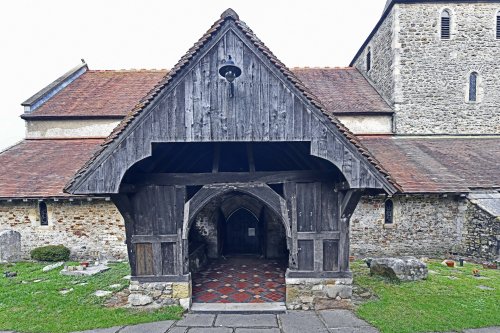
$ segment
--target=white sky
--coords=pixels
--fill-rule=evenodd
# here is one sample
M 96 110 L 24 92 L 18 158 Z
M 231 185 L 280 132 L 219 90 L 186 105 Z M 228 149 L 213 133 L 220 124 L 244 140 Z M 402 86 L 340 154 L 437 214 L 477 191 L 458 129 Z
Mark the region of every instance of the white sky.
M 23 111 L 21 103 L 64 73 L 78 64 L 83 57 L 92 69 L 171 68 L 217 19 L 225 9 L 232 7 L 262 41 L 289 67 L 302 66 L 347 66 L 380 17 L 386 0 L 174 0 L 83 0 L 0 0 L 0 150 L 24 138 L 24 121 L 19 118 Z

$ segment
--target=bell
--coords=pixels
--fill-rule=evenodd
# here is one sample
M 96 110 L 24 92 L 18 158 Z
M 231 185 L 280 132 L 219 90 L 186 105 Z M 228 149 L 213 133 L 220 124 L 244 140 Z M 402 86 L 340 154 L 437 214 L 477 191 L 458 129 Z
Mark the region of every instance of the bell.
M 223 77 L 230 83 L 232 83 L 235 79 L 241 75 L 242 71 L 238 66 L 237 67 L 229 54 L 227 61 L 226 59 L 224 63 L 219 69 L 219 74 Z

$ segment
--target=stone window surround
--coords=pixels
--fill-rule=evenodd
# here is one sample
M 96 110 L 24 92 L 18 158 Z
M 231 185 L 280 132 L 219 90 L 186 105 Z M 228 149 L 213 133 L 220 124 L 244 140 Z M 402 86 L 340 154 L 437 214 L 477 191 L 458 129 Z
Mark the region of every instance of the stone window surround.
M 372 46 L 370 45 L 368 45 L 366 49 L 365 56 L 365 68 L 367 73 L 369 73 L 373 66 L 373 57 Z
M 454 17 L 456 17 L 455 13 L 451 8 L 447 7 L 443 7 L 439 9 L 438 19 L 439 23 L 438 26 L 437 37 L 439 41 L 446 42 L 450 41 L 454 39 L 455 32 L 456 32 L 454 28 L 455 26 L 455 21 Z M 442 26 L 442 16 L 445 11 L 449 12 L 450 20 L 450 25 L 449 29 L 450 37 L 447 39 L 443 39 L 442 36 L 441 32 Z
M 493 30 L 493 38 L 499 41 L 500 41 L 500 32 L 498 35 L 497 32 L 499 30 L 500 20 L 500 9 L 498 9 L 495 14 L 494 17 L 494 26 L 495 28 Z
M 49 216 L 49 209 L 47 204 L 48 203 L 42 200 L 38 200 L 38 210 L 39 226 L 42 227 L 47 227 L 51 225 L 50 219 Z M 45 215 L 45 221 L 43 216 L 43 215 Z
M 466 80 L 465 91 L 465 103 L 470 104 L 477 104 L 481 102 L 484 94 L 483 81 L 482 75 L 480 71 L 478 70 L 472 69 L 467 72 L 465 80 Z M 476 86 L 476 99 L 475 101 L 471 101 L 469 97 L 470 89 L 470 78 L 473 73 L 477 73 Z

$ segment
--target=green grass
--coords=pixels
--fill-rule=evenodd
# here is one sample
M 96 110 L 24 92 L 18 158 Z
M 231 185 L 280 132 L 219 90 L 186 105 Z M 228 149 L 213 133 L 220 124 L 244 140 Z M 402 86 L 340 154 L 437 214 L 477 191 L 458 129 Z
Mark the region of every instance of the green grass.
M 150 322 L 163 320 L 178 319 L 183 311 L 180 307 L 171 307 L 149 312 L 142 312 L 119 308 L 107 308 L 103 306 L 105 299 L 96 297 L 92 294 L 98 290 L 111 290 L 109 286 L 115 284 L 121 284 L 123 289 L 129 284 L 123 277 L 129 274 L 129 265 L 124 263 L 110 265 L 110 270 L 92 277 L 77 277 L 63 276 L 59 274 L 60 268 L 46 273 L 41 271 L 45 264 L 29 263 L 19 263 L 12 266 L 0 265 L 0 326 L 0 330 L 14 330 L 20 332 L 52 332 L 63 333 L 67 332 Z M 4 271 L 14 271 L 18 273 L 17 277 L 8 279 L 2 276 Z M 59 290 L 64 289 L 75 289 L 66 295 L 60 295 Z M 43 281 L 37 282 L 32 282 L 39 279 Z
M 487 270 L 478 265 L 466 264 L 465 267 L 448 268 L 435 261 L 431 261 L 428 265 L 431 271 L 426 281 L 397 283 L 389 281 L 382 278 L 369 275 L 369 270 L 363 262 L 354 262 L 352 266 L 355 285 L 371 290 L 378 296 L 378 300 L 366 302 L 359 306 L 356 311 L 359 316 L 372 324 L 384 333 L 440 332 L 449 331 L 460 331 L 464 329 L 494 326 L 500 326 L 500 270 Z M 473 277 L 472 272 L 474 268 L 480 269 L 481 275 L 488 279 L 478 279 Z M 492 291 L 481 290 L 477 286 L 485 286 L 496 289 Z

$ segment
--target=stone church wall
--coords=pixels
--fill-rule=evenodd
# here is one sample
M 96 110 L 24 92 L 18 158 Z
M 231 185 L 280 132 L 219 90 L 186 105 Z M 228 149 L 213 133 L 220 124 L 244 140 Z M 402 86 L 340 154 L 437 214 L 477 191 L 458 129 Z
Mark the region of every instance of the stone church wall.
M 376 88 L 383 98 L 391 104 L 394 104 L 394 79 L 393 68 L 394 66 L 393 35 L 395 21 L 394 20 L 394 9 L 387 17 L 360 56 L 356 61 L 354 65 Z M 366 72 L 367 66 L 366 62 L 368 50 L 371 50 L 371 68 L 369 72 Z
M 0 202 L 0 230 L 15 230 L 21 234 L 21 251 L 24 259 L 29 259 L 29 252 L 34 248 L 47 245 L 57 245 L 62 244 L 70 248 L 73 259 L 93 257 L 96 252 L 117 259 L 127 259 L 125 240 L 125 232 L 123 219 L 112 202 L 95 200 L 91 202 L 84 200 L 69 201 L 65 200 L 56 202 L 52 201 L 46 201 L 48 214 L 48 226 L 41 226 L 38 205 L 38 201 L 26 201 Z
M 500 95 L 500 42 L 495 35 L 495 19 L 500 7 L 498 3 L 422 3 L 418 4 L 396 4 L 367 47 L 354 64 L 372 83 L 376 88 L 395 108 L 395 133 L 402 134 L 498 134 L 500 130 L 500 115 L 498 111 Z M 451 40 L 440 40 L 440 27 L 441 13 L 445 8 L 451 11 Z M 478 72 L 477 102 L 469 102 L 468 96 L 469 86 L 469 77 L 472 72 Z M 372 49 L 372 69 L 366 73 L 366 54 L 368 47 Z
M 468 256 L 492 261 L 496 259 L 500 256 L 500 216 L 494 216 L 473 203 L 469 203 L 467 211 L 467 221 L 466 228 L 464 228 L 464 239 L 462 251 Z
M 406 255 L 441 256 L 460 245 L 466 216 L 467 204 L 466 200 L 452 197 L 414 195 L 416 196 L 400 196 L 392 198 L 394 205 L 394 215 L 393 224 L 385 224 L 385 197 L 381 196 L 375 197 L 363 197 L 351 219 L 351 253 L 357 257 L 370 256 L 395 256 Z

